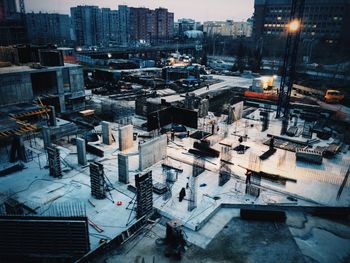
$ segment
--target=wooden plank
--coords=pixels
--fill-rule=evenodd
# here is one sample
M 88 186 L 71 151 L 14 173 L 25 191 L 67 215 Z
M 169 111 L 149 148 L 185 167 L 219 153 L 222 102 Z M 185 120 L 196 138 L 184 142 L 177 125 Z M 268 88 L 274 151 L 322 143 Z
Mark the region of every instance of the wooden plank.
M 99 226 L 89 219 L 88 218 L 88 222 L 97 232 L 101 233 L 105 231 Z

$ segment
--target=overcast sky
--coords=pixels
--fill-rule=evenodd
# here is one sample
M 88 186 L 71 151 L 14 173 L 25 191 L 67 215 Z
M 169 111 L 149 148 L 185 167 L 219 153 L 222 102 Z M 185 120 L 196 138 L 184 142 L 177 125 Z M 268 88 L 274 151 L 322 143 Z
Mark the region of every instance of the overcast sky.
M 254 9 L 254 0 L 45 0 L 26 0 L 25 3 L 27 12 L 36 12 L 40 11 L 45 12 L 52 12 L 68 14 L 70 13 L 70 7 L 81 5 L 96 5 L 100 7 L 108 7 L 115 10 L 119 4 L 123 4 L 135 7 L 146 7 L 151 8 L 164 7 L 175 13 L 175 19 L 182 18 L 193 18 L 198 21 L 221 20 L 232 19 L 236 21 L 240 21 L 245 20 L 253 15 Z

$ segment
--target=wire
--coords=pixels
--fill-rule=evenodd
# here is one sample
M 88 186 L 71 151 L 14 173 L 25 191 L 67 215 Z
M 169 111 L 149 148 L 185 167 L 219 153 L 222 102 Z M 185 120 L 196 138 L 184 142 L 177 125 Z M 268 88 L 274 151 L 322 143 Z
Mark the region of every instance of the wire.
M 108 185 L 112 188 L 111 189 L 116 191 L 128 197 L 128 198 L 132 199 L 134 198 L 130 196 L 114 187 L 110 180 L 109 179 L 106 175 L 105 173 L 104 175 L 105 177 L 110 185 Z
M 9 197 L 9 198 L 19 193 L 26 191 L 35 183 L 39 181 L 46 181 L 50 182 L 57 183 L 65 185 L 69 185 L 67 183 L 59 182 L 53 181 L 55 180 L 43 179 L 36 179 L 32 181 L 26 188 L 11 194 Z
M 155 222 L 149 229 L 147 229 L 143 236 L 138 240 L 137 241 L 125 254 L 126 255 L 133 249 L 134 249 L 139 242 L 151 231 L 153 227 L 155 227 L 158 223 L 159 222 Z
M 88 234 L 96 238 L 101 238 L 101 237 L 105 238 L 109 240 L 111 240 L 113 239 L 105 235 L 101 234 L 94 233 L 90 233 Z
M 127 228 L 124 226 L 116 226 L 104 225 L 100 225 L 98 226 L 109 228 Z

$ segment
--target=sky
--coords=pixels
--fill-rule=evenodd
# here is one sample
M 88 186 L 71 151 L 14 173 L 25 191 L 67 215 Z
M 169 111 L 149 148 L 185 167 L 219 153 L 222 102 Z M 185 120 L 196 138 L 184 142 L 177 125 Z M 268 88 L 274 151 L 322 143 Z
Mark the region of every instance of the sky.
M 118 5 L 122 4 L 134 7 L 147 7 L 153 9 L 159 7 L 165 7 L 175 14 L 175 20 L 182 18 L 192 18 L 199 22 L 216 20 L 220 21 L 228 19 L 231 19 L 235 21 L 244 21 L 253 15 L 254 9 L 254 0 L 45 0 L 25 0 L 26 10 L 28 12 L 42 12 L 70 14 L 70 7 L 81 5 L 96 5 L 100 7 L 108 7 L 116 10 Z

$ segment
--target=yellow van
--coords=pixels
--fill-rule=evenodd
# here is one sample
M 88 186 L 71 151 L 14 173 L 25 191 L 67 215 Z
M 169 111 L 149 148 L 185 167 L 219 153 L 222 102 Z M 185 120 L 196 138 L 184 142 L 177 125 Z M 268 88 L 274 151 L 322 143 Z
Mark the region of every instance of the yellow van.
M 326 102 L 337 102 L 335 103 L 342 101 L 344 98 L 344 94 L 339 91 L 335 90 L 327 90 L 325 96 L 325 98 L 324 96 Z

